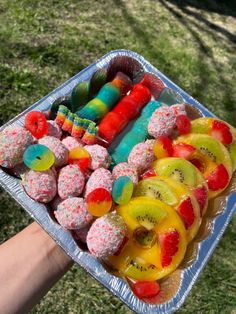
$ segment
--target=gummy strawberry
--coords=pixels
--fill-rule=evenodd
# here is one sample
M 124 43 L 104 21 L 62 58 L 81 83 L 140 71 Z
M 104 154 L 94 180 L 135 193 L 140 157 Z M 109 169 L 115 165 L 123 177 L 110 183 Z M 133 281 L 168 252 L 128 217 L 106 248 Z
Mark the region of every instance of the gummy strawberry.
M 181 115 L 183 114 L 176 116 L 176 124 L 178 131 L 180 135 L 184 135 L 190 133 L 191 127 L 191 123 L 189 118 L 185 115 Z
M 209 176 L 206 177 L 206 180 L 208 184 L 209 189 L 213 191 L 216 191 L 225 188 L 228 183 L 230 178 L 229 177 L 228 171 L 226 169 L 223 164 L 220 164 L 211 172 Z
M 25 118 L 25 122 L 24 126 L 34 137 L 38 139 L 41 138 L 48 133 L 48 124 L 46 118 L 44 114 L 38 111 L 32 111 L 28 113 Z
M 159 294 L 160 292 L 160 285 L 155 281 L 138 281 L 133 284 L 132 289 L 134 293 L 137 297 L 141 299 L 146 298 L 153 297 Z
M 166 267 L 170 265 L 172 261 L 172 257 L 178 252 L 178 247 L 180 238 L 179 234 L 177 230 L 173 231 L 172 231 L 162 234 L 159 236 L 159 240 L 161 248 L 161 259 L 162 267 Z
M 159 136 L 161 137 L 157 138 L 153 146 L 154 153 L 157 159 L 162 158 L 163 158 L 172 156 L 173 152 L 172 141 L 166 136 Z
M 140 84 L 144 85 L 145 86 L 149 89 L 151 93 L 154 97 L 156 99 L 158 99 L 161 93 L 165 87 L 165 86 L 161 79 L 156 76 L 153 74 L 149 73 L 145 73 L 142 80 L 141 79 Z
M 186 229 L 187 229 L 193 225 L 195 218 L 193 206 L 190 197 L 188 197 L 180 204 L 178 208 L 178 212 L 182 219 L 184 223 Z
M 146 170 L 142 175 L 141 173 L 140 178 L 141 180 L 146 179 L 151 177 L 155 177 L 157 175 L 154 169 L 150 169 Z
M 206 187 L 202 186 L 197 188 L 192 191 L 193 193 L 193 194 L 198 202 L 200 208 L 201 216 L 203 215 L 203 210 L 205 207 L 208 197 L 208 191 Z
M 213 120 L 212 127 L 209 133 L 209 135 L 210 135 L 220 142 L 225 145 L 231 144 L 233 140 L 233 137 L 231 132 L 229 126 L 222 121 L 217 120 Z
M 173 146 L 173 157 L 178 157 L 186 159 L 189 159 L 195 151 L 196 149 L 192 146 L 185 143 L 178 143 L 174 145 Z

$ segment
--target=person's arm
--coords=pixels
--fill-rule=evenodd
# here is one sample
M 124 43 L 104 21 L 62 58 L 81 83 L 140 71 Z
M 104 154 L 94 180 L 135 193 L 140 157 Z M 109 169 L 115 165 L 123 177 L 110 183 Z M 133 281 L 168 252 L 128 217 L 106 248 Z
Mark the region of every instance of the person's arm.
M 18 313 L 27 313 L 49 290 L 63 275 L 72 265 L 72 261 L 63 251 L 38 224 L 34 222 L 18 234 L 0 246 L 0 313 L 9 314 Z

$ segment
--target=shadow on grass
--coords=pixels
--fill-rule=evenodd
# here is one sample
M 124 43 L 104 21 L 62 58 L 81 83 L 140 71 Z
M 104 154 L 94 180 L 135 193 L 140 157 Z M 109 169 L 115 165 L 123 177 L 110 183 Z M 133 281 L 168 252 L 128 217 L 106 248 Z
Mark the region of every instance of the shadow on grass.
M 231 47 L 236 41 L 236 36 L 235 36 L 223 28 L 219 27 L 203 18 L 200 14 L 190 11 L 186 6 L 183 1 L 170 1 L 173 3 L 182 10 L 180 11 L 176 9 L 165 0 L 158 0 L 178 21 L 193 37 L 198 45 L 199 79 L 201 80 L 195 84 L 194 88 L 197 93 L 203 97 L 210 83 L 209 78 L 209 71 L 215 70 L 218 74 L 219 80 L 224 87 L 222 91 L 224 100 L 223 106 L 228 112 L 235 110 L 234 105 L 234 98 L 233 100 L 231 89 L 226 78 L 222 73 L 220 64 L 216 61 L 210 48 L 203 40 L 198 32 L 194 30 L 193 25 L 199 28 L 210 36 L 216 41 L 219 39 L 219 34 L 224 35 L 226 39 L 230 41 Z M 148 35 L 143 25 L 127 8 L 125 3 L 120 0 L 113 0 L 114 4 L 122 10 L 123 17 L 126 19 L 127 23 L 131 28 L 137 39 L 143 43 L 153 58 L 158 58 L 160 62 L 168 63 L 164 54 L 159 50 L 153 46 L 152 37 Z M 228 119 L 230 123 L 235 124 L 233 117 L 229 116 Z M 196 22 L 187 18 L 186 15 L 194 17 L 197 21 Z M 218 12 L 225 12 L 221 7 L 221 10 L 218 4 Z M 204 22 L 205 26 L 199 25 L 199 21 Z M 194 6 L 200 8 L 200 2 Z M 192 5 L 194 5 L 196 1 L 191 1 Z M 210 10 L 210 7 L 206 5 L 206 9 Z M 208 1 L 209 5 L 213 1 Z M 190 5 L 190 1 L 188 1 L 188 5 Z M 201 8 L 204 8 L 203 3 Z M 229 7 L 227 11 L 230 11 Z
M 221 26 L 218 25 L 209 21 L 199 13 L 193 11 L 188 8 L 189 5 L 189 7 L 193 6 L 199 9 L 201 9 L 211 11 L 209 5 L 213 6 L 213 2 L 215 4 L 212 8 L 213 11 L 217 9 L 218 9 L 217 13 L 222 14 L 231 15 L 236 16 L 236 4 L 233 4 L 234 1 L 230 1 L 227 6 L 227 0 L 224 4 L 222 3 L 221 5 L 216 3 L 216 1 L 203 1 L 205 2 L 197 1 L 180 1 L 170 0 L 167 2 L 170 2 L 180 9 L 183 13 L 196 19 L 197 22 L 201 22 L 205 24 L 208 28 L 213 30 L 216 33 L 218 33 L 222 35 L 227 38 L 227 39 L 233 43 L 236 43 L 236 35 L 230 32 Z M 220 8 L 224 8 L 220 10 L 219 11 Z

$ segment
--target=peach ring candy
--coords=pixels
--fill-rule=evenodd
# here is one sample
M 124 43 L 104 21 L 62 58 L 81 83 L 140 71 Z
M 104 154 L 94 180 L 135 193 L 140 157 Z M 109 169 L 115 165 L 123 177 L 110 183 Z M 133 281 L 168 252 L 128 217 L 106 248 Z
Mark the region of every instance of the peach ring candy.
M 119 255 L 109 257 L 110 263 L 124 276 L 137 280 L 146 280 L 150 281 L 160 279 L 174 271 L 181 262 L 185 254 L 187 242 L 186 241 L 186 234 L 184 225 L 180 217 L 172 207 L 159 200 L 147 197 L 137 197 L 131 199 L 130 203 L 117 207 L 117 213 L 125 220 L 128 230 L 129 240 L 122 249 Z
M 145 179 L 139 182 L 139 183 L 135 190 L 134 195 L 137 196 L 147 196 L 156 199 L 158 199 L 168 205 L 172 206 L 176 210 L 183 222 L 186 230 L 187 241 L 188 243 L 194 238 L 197 233 L 201 223 L 201 219 L 200 208 L 198 203 L 196 199 L 186 186 L 182 183 L 178 182 L 171 178 L 158 176 Z
M 193 194 L 196 198 L 200 207 L 200 210 L 202 217 L 205 213 L 207 208 L 208 202 L 208 187 L 206 182 L 202 174 L 193 164 L 186 160 L 181 158 L 171 157 L 163 158 L 158 160 L 153 163 L 151 169 L 155 171 L 156 175 L 173 179 L 179 183 L 185 185 Z
M 174 152 L 175 156 L 182 153 L 187 146 L 189 152 L 184 158 L 188 160 L 194 164 L 202 173 L 204 177 L 208 184 L 209 192 L 209 198 L 214 197 L 223 191 L 228 185 L 230 181 L 232 173 L 232 164 L 230 156 L 228 151 L 224 145 L 210 136 L 205 134 L 190 134 L 177 138 L 174 144 Z
M 87 150 L 82 147 L 76 147 L 69 151 L 69 156 L 68 163 L 71 164 L 76 164 L 80 167 L 81 171 L 84 171 L 90 166 L 91 162 L 91 157 Z
M 94 216 L 99 217 L 109 212 L 112 206 L 112 198 L 110 192 L 103 188 L 99 188 L 95 189 L 88 194 L 85 200 L 86 200 L 87 208 L 90 213 Z
M 44 171 L 50 169 L 53 164 L 54 164 L 55 160 L 54 154 L 52 152 L 49 148 L 43 145 L 39 144 L 35 144 L 30 146 L 25 150 L 23 157 L 23 160 L 26 166 L 31 169 L 37 171 Z
M 40 112 L 36 111 L 32 111 L 28 113 L 25 118 L 25 123 L 24 125 L 27 130 L 30 131 L 33 136 L 38 139 L 41 138 L 48 133 L 48 126 L 47 121 L 44 114 Z

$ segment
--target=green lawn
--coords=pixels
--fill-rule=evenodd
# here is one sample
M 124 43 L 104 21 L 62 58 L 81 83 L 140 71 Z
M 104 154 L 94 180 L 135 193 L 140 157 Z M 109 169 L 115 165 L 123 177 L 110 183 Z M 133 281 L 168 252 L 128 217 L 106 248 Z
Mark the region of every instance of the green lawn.
M 0 78 L 1 82 L 0 97 L 0 126 L 98 58 L 111 50 L 122 48 L 133 50 L 141 54 L 154 65 L 185 90 L 220 117 L 236 126 L 236 5 L 233 0 L 223 1 L 210 0 L 194 1 L 164 1 L 133 1 L 106 0 L 96 1 L 60 0 L 34 1 L 0 0 Z M 213 256 L 179 313 L 236 313 L 236 217 L 234 217 Z M 67 274 L 32 311 L 32 313 L 81 313 L 85 314 L 104 313 L 131 313 L 127 307 L 78 267 L 74 266 Z M 0 189 L 0 242 L 4 241 L 26 226 L 31 221 L 24 211 L 4 192 Z

